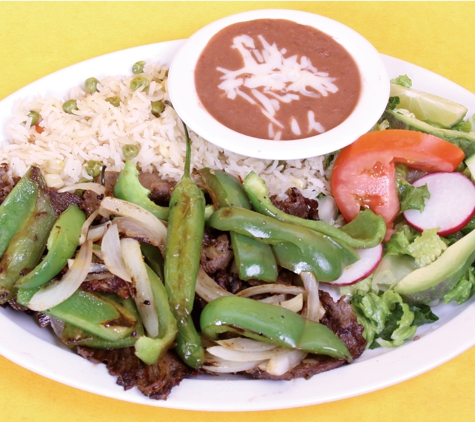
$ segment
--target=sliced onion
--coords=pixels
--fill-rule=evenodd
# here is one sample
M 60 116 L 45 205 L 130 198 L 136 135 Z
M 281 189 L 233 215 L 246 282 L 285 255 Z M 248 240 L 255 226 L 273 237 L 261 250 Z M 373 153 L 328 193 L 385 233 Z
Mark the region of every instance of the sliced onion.
M 277 354 L 282 353 L 281 348 L 275 347 L 269 350 L 255 351 L 237 350 L 227 347 L 219 346 L 207 347 L 207 352 L 213 355 L 222 359 L 237 362 L 242 362 L 255 361 L 266 360 L 271 358 Z
M 220 358 L 207 354 L 205 358 L 205 364 L 202 368 L 210 372 L 223 373 L 235 373 L 244 371 L 252 369 L 258 366 L 262 361 L 235 362 L 220 359 Z
M 147 227 L 153 238 L 162 239 L 162 243 L 160 245 L 156 245 L 164 252 L 164 247 L 167 236 L 167 229 L 163 222 L 157 218 L 151 213 L 143 208 L 132 203 L 115 198 L 109 197 L 105 197 L 101 203 L 101 209 L 106 211 L 111 214 L 132 218 Z
M 117 225 L 111 224 L 102 239 L 101 248 L 104 262 L 110 272 L 126 281 L 131 281 L 131 277 L 122 258 L 120 239 Z
M 67 272 L 59 281 L 53 282 L 43 287 L 36 293 L 32 297 L 28 305 L 29 308 L 35 311 L 44 311 L 53 307 L 61 303 L 67 299 L 77 290 L 88 274 L 92 259 L 92 241 L 86 241 L 80 248 L 73 263 Z
M 196 294 L 206 301 L 209 302 L 219 297 L 233 295 L 233 294 L 229 292 L 220 286 L 200 267 L 198 273 L 195 289 Z
M 288 300 L 281 302 L 280 305 L 282 307 L 292 311 L 296 313 L 300 312 L 303 308 L 304 302 L 303 294 L 300 294 Z
M 85 183 L 79 183 L 68 186 L 58 189 L 59 194 L 60 193 L 65 192 L 71 192 L 77 190 L 90 190 L 94 192 L 99 195 L 104 195 L 106 192 L 106 188 L 102 185 L 98 183 L 91 182 L 87 182 Z
M 335 199 L 331 196 L 324 196 L 318 199 L 317 198 L 318 204 L 318 215 L 321 220 L 329 224 L 333 224 L 336 220 L 338 216 L 338 210 Z
M 100 249 L 93 248 L 93 254 L 98 258 L 103 261 L 104 260 L 104 256 L 102 250 Z
M 318 322 L 325 315 L 325 310 L 322 305 L 319 298 L 318 284 L 319 284 L 312 272 L 301 272 L 300 277 L 303 282 L 305 289 L 307 293 L 307 301 L 306 318 Z
M 117 224 L 119 232 L 123 234 L 127 237 L 143 240 L 161 249 L 162 249 L 165 243 L 166 239 L 161 236 L 157 237 L 157 233 L 151 230 L 143 223 L 133 218 L 127 217 L 118 217 L 114 218 L 114 224 Z
M 260 341 L 247 338 L 238 337 L 236 338 L 215 341 L 218 345 L 239 351 L 254 352 L 259 352 L 261 351 L 274 349 L 279 346 L 277 346 L 271 343 L 267 343 Z
M 264 284 L 256 286 L 251 287 L 243 290 L 236 294 L 238 295 L 236 296 L 249 297 L 260 294 L 270 293 L 277 294 L 291 294 L 296 295 L 301 294 L 305 294 L 306 292 L 304 288 L 297 286 L 293 286 L 282 284 L 272 283 L 274 284 Z
M 159 333 L 159 326 L 157 310 L 153 292 L 142 255 L 140 244 L 137 240 L 129 238 L 120 239 L 120 247 L 123 260 L 128 272 L 131 277 L 136 289 L 135 301 L 139 315 L 147 332 L 150 337 L 157 337 Z
M 102 273 L 109 274 L 109 278 L 111 275 L 111 274 L 108 270 L 107 266 L 105 264 L 93 262 L 93 264 L 92 262 L 89 269 L 89 273 L 97 273 L 104 274 Z
M 273 304 L 278 306 L 286 300 L 286 295 L 284 294 L 279 294 L 275 295 L 269 296 L 268 297 L 261 299 L 257 300 L 264 303 L 266 303 Z
M 79 240 L 79 244 L 81 245 L 85 242 L 88 237 L 88 235 L 89 229 L 92 223 L 95 219 L 99 213 L 99 210 L 97 209 L 87 218 L 83 225 L 81 230 L 81 234 Z
M 265 367 L 265 371 L 272 375 L 279 376 L 284 374 L 292 369 L 300 363 L 305 357 L 307 353 L 300 350 L 292 349 L 294 350 L 287 350 L 283 353 L 277 354 L 270 359 Z
M 87 239 L 91 240 L 95 242 L 101 239 L 105 234 L 105 233 L 110 225 L 111 225 L 111 221 L 108 221 L 102 224 L 90 227 L 88 232 L 87 235 Z

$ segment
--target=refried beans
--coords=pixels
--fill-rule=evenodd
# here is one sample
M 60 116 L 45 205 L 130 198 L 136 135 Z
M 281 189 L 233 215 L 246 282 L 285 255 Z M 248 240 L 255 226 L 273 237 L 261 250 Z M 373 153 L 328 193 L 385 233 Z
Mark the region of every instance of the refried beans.
M 199 99 L 206 110 L 218 121 L 229 128 L 240 133 L 261 139 L 290 140 L 311 137 L 336 127 L 350 115 L 358 100 L 361 88 L 360 74 L 352 57 L 341 45 L 328 35 L 312 27 L 281 19 L 260 19 L 230 25 L 219 32 L 209 41 L 199 58 L 195 71 L 195 83 Z

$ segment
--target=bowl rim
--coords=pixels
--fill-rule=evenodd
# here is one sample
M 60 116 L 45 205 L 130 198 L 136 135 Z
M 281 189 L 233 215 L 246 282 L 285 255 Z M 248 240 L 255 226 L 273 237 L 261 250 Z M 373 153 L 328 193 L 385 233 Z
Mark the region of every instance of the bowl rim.
M 372 128 L 385 110 L 389 96 L 390 84 L 388 75 L 380 54 L 370 42 L 356 31 L 340 22 L 318 14 L 288 9 L 260 9 L 231 15 L 210 23 L 193 34 L 184 44 L 173 58 L 169 69 L 168 88 L 171 101 L 178 115 L 191 130 L 211 143 L 227 151 L 254 158 L 277 160 L 303 159 L 334 152 L 348 145 Z M 222 29 L 235 23 L 259 19 L 283 19 L 314 27 L 330 36 L 347 50 L 357 64 L 361 78 L 361 89 L 359 101 L 350 115 L 338 126 L 319 135 L 296 140 L 278 141 L 256 138 L 236 132 L 220 123 L 209 114 L 199 100 L 195 85 L 194 70 L 202 50 L 213 36 Z

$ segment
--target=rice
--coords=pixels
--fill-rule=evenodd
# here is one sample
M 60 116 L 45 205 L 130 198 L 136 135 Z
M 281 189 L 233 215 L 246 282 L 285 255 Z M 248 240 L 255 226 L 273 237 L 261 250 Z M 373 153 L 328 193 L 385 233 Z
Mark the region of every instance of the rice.
M 124 165 L 123 146 L 130 144 L 139 146 L 139 154 L 133 160 L 141 170 L 157 172 L 162 178 L 169 178 L 178 181 L 183 173 L 185 154 L 185 138 L 182 124 L 173 109 L 168 106 L 158 118 L 151 114 L 151 101 L 168 100 L 166 67 L 157 63 L 152 63 L 145 66 L 143 75 L 150 81 L 149 88 L 144 92 L 130 90 L 130 81 L 136 75 L 105 77 L 98 85 L 98 92 L 90 94 L 77 87 L 72 88 L 66 99 L 76 99 L 78 108 L 71 114 L 64 112 L 62 106 L 65 100 L 51 97 L 45 98 L 38 96 L 32 100 L 16 102 L 7 130 L 9 139 L 0 150 L 0 162 L 9 164 L 9 177 L 21 177 L 31 165 L 39 166 L 50 184 L 58 187 L 75 183 L 82 178 L 89 178 L 85 170 L 85 164 L 90 160 L 100 161 L 111 171 L 121 171 Z M 329 194 L 329 185 L 324 176 L 324 156 L 300 160 L 281 161 L 250 158 L 224 150 L 208 142 L 191 131 L 192 145 L 192 167 L 197 169 L 207 167 L 226 171 L 243 179 L 252 169 L 265 180 L 271 193 L 283 199 L 288 188 L 296 186 L 305 197 L 316 198 L 320 193 Z M 31 109 L 39 113 L 43 132 L 39 134 L 27 116 Z M 122 102 L 116 108 L 105 99 L 116 95 Z

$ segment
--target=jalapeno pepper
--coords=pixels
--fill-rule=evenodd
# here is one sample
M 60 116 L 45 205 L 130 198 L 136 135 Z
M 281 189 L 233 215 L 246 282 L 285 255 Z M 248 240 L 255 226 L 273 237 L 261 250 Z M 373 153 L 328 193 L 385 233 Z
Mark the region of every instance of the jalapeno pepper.
M 35 167 L 31 167 L 15 186 L 4 200 L 0 207 L 0 258 L 1 258 L 11 240 L 20 229 L 23 224 L 33 212 L 37 200 L 38 186 L 35 182 L 36 174 L 40 171 Z
M 124 168 L 121 172 L 114 187 L 114 196 L 118 198 L 138 205 L 150 212 L 158 218 L 162 220 L 167 220 L 168 218 L 169 211 L 168 207 L 163 207 L 156 204 L 151 200 L 149 198 L 150 191 L 141 184 L 139 180 L 139 173 L 134 163 L 128 160 L 127 160 Z
M 25 276 L 20 278 L 15 284 L 16 287 L 30 288 L 44 285 L 54 277 L 66 266 L 67 262 L 74 254 L 79 244 L 79 239 L 82 227 L 85 221 L 85 213 L 76 206 L 72 205 L 67 208 L 59 217 L 55 223 L 48 237 L 46 247 L 48 251 L 46 257 L 31 271 Z
M 200 321 L 201 330 L 203 334 L 213 339 L 217 339 L 221 333 L 231 332 L 257 340 L 289 348 L 298 349 L 310 353 L 327 355 L 339 359 L 351 361 L 352 357 L 346 346 L 337 335 L 324 325 L 307 319 L 296 313 L 281 307 L 242 297 L 234 296 L 223 296 L 208 303 L 202 311 Z
M 38 168 L 33 169 L 30 179 L 36 183 L 38 188 L 37 197 L 34 210 L 28 219 L 24 221 L 18 233 L 13 237 L 8 246 L 0 261 L 0 304 L 7 302 L 15 293 L 14 284 L 20 277 L 24 275 L 38 264 L 45 249 L 48 236 L 53 225 L 57 217 L 46 192 L 46 184 Z
M 336 242 L 329 237 L 295 224 L 282 222 L 256 212 L 240 208 L 221 208 L 212 215 L 208 222 L 210 226 L 222 231 L 234 231 L 254 238 L 278 248 L 282 245 L 290 244 L 288 262 L 292 262 L 291 270 L 297 273 L 304 271 L 311 271 L 319 281 L 332 281 L 339 278 L 345 266 L 355 262 L 359 259 L 358 255 L 350 248 Z M 285 266 L 285 262 L 278 262 L 280 266 Z
M 284 222 L 294 223 L 320 233 L 331 237 L 341 242 L 345 242 L 348 246 L 356 248 L 371 248 L 376 246 L 381 243 L 384 238 L 386 231 L 386 226 L 383 218 L 375 214 L 370 210 L 363 211 L 353 220 L 339 229 L 327 223 L 317 220 L 308 220 L 287 214 L 276 207 L 271 202 L 265 181 L 254 172 L 250 172 L 243 181 L 243 186 L 255 210 L 263 214 L 277 219 Z
M 275 282 L 278 274 L 277 264 L 274 255 L 270 246 L 250 237 L 231 231 L 230 236 L 240 280 L 256 279 L 269 282 Z M 233 206 L 251 209 L 251 205 L 243 188 L 238 179 L 226 172 L 205 168 L 198 171 L 203 180 L 216 208 Z
M 194 368 L 200 367 L 204 361 L 204 350 L 201 344 L 201 340 L 191 320 L 190 316 L 194 301 L 196 280 L 199 268 L 205 221 L 205 201 L 204 194 L 192 180 L 190 175 L 191 157 L 191 143 L 186 126 L 184 125 L 186 140 L 186 155 L 184 173 L 183 177 L 173 190 L 170 201 L 170 208 L 167 241 L 165 251 L 165 262 L 164 269 L 166 289 L 172 310 L 178 322 L 177 347 L 177 353 L 188 365 Z

